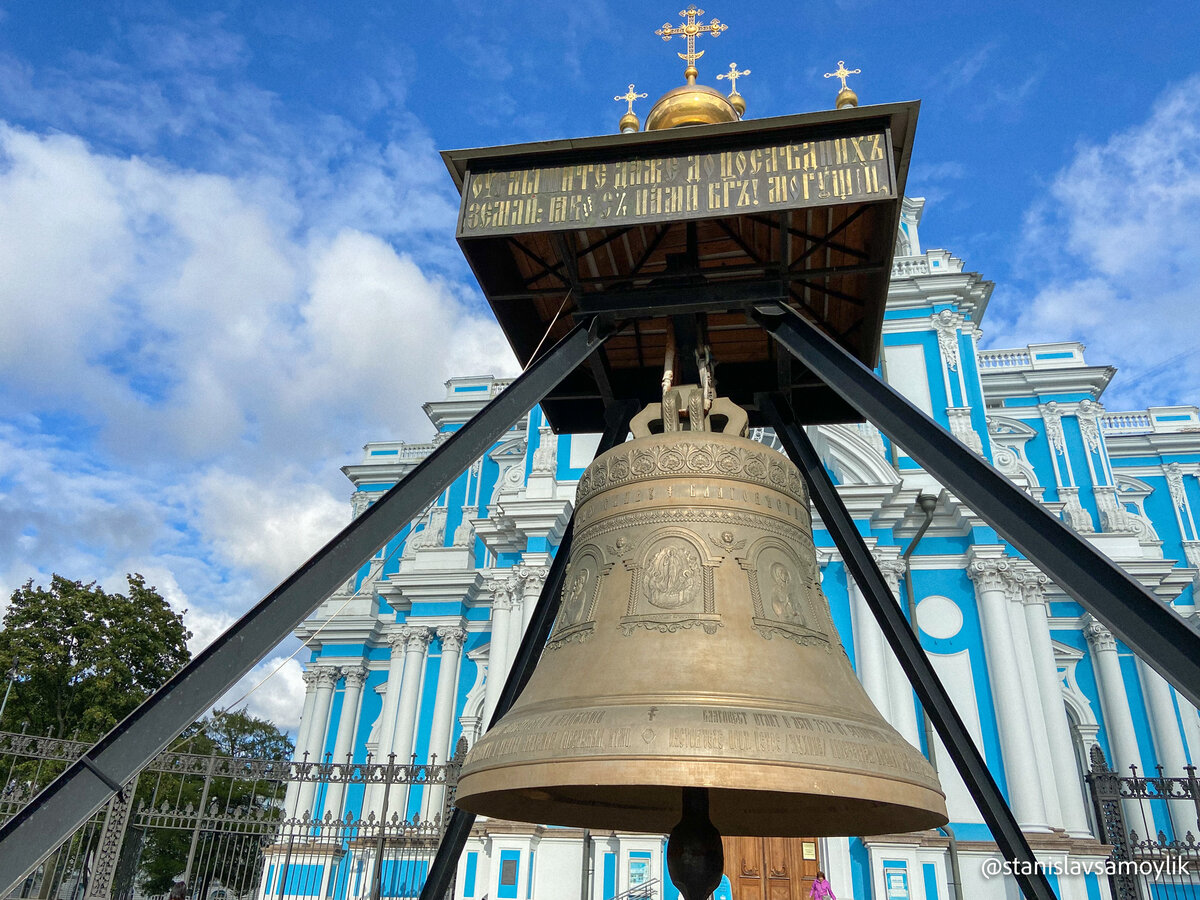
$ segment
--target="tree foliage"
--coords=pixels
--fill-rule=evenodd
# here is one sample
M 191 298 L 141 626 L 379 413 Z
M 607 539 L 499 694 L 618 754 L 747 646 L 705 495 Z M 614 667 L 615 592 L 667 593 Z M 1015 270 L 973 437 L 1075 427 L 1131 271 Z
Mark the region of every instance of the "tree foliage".
M 54 574 L 48 589 L 28 582 L 13 592 L 0 632 L 0 672 L 17 671 L 0 729 L 19 731 L 24 723 L 29 733 L 92 740 L 105 734 L 191 658 L 185 641 L 192 635 L 183 624 L 182 615 L 173 611 L 161 595 L 138 574 L 127 575 L 128 593 L 107 593 L 95 583 L 85 584 Z
M 254 829 L 215 826 L 216 819 L 250 821 L 262 816 L 273 822 L 281 813 L 284 786 L 278 781 L 242 777 L 190 775 L 146 775 L 139 784 L 138 801 L 158 810 L 163 804 L 172 809 L 202 814 L 200 818 L 184 816 L 194 827 L 181 829 L 149 828 L 142 833 L 138 885 L 145 894 L 165 893 L 184 873 L 190 849 L 196 868 L 189 874 L 193 896 L 206 896 L 208 884 L 220 884 L 235 894 L 256 886 L 261 869 L 261 839 Z M 281 761 L 283 773 L 294 749 L 291 740 L 270 722 L 241 711 L 219 712 L 194 724 L 180 736 L 173 749 L 190 754 Z M 239 771 L 240 767 L 217 767 L 217 771 Z

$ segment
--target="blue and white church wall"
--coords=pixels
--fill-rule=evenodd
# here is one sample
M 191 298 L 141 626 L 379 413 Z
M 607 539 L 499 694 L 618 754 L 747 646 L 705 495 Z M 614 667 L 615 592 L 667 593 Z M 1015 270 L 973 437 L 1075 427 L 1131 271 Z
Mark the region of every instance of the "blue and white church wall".
M 1169 685 L 873 426 L 866 424 L 814 428 L 812 438 L 903 608 L 914 601 L 919 637 L 1032 845 L 1045 861 L 1104 859 L 1083 778 L 1093 745 L 1118 769 L 1179 771 L 1200 757 L 1200 716 Z M 596 448 L 596 436 L 554 436 L 535 408 L 323 605 L 298 632 L 311 651 L 297 757 L 444 761 L 461 739 L 473 744 L 488 720 L 570 514 L 575 485 Z M 1190 406 L 1109 413 L 1102 401 L 1115 370 L 1088 363 L 1078 342 L 1060 341 L 1009 349 L 978 349 L 992 284 L 944 250 L 923 250 L 918 231 L 925 201 L 906 198 L 884 325 L 881 374 L 935 420 L 1138 578 L 1160 601 L 1195 619 L 1194 593 L 1200 573 L 1200 411 Z M 849 659 L 875 705 L 902 735 L 936 761 L 952 821 L 947 833 L 821 840 L 820 859 L 841 898 L 935 900 L 950 897 L 950 841 L 958 851 L 962 897 L 1009 897 L 1004 880 L 983 878 L 981 861 L 996 854 L 988 829 L 935 735 L 931 741 L 915 696 L 818 518 L 813 526 L 824 589 Z M 468 900 L 609 899 L 650 880 L 655 900 L 674 900 L 677 893 L 665 875 L 662 838 L 480 821 L 459 864 L 455 896 Z M 346 467 L 354 515 L 363 511 L 508 383 L 488 376 L 448 381 L 445 395 L 424 405 L 435 433 L 429 443 L 372 442 L 359 465 Z M 355 785 L 345 792 L 297 786 L 287 796 L 291 809 L 356 815 L 383 811 L 379 794 Z M 435 816 L 444 800 L 438 789 L 415 788 L 388 806 L 407 818 Z M 1094 875 L 1060 876 L 1056 885 L 1063 900 L 1109 897 L 1108 882 Z M 924 494 L 938 499 L 928 530 L 912 545 L 925 519 L 917 499 Z

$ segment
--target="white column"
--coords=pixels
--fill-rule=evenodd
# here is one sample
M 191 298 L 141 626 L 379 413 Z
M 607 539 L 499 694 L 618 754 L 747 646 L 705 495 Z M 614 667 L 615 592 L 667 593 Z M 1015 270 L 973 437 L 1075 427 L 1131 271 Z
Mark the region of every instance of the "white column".
M 343 668 L 345 689 L 340 713 L 332 758 L 338 780 L 331 780 L 327 788 L 324 813 L 340 819 L 343 815 L 342 802 L 345 795 L 353 749 L 361 705 L 361 697 L 368 671 L 363 665 Z
M 1144 775 L 1136 733 L 1130 710 L 1130 704 L 1120 664 L 1116 640 L 1106 627 L 1089 616 L 1083 631 L 1091 650 L 1104 721 L 1109 739 L 1111 756 L 1110 765 L 1120 776 L 1130 776 L 1132 766 L 1136 766 L 1139 774 Z M 1154 827 L 1150 809 L 1136 800 L 1123 800 L 1122 807 L 1125 814 L 1127 831 L 1135 831 L 1144 836 Z
M 1040 782 L 1031 768 L 1037 761 L 1025 711 L 1025 698 L 1011 629 L 1008 592 L 1012 585 L 1011 571 L 1006 558 L 987 558 L 973 553 L 967 571 L 975 586 L 982 623 L 985 654 L 991 689 L 996 711 L 998 729 L 1010 802 L 1019 824 L 1027 831 L 1049 831 Z
M 1048 606 L 1044 589 L 1046 577 L 1039 575 L 1025 580 L 1023 587 L 1024 612 L 1034 661 L 1034 669 L 1051 755 L 1063 827 L 1072 836 L 1091 837 L 1083 801 L 1083 795 L 1073 751 L 1073 743 L 1062 694 L 1062 686 L 1049 629 Z
M 412 629 L 408 626 L 401 626 L 386 637 L 391 648 L 377 735 L 376 751 L 374 761 L 378 763 L 387 763 L 386 757 L 393 743 L 402 682 L 405 658 L 405 648 Z
M 522 635 L 527 631 L 541 593 L 548 571 L 548 567 L 520 565 L 515 567 L 517 576 L 520 580 L 520 595 L 522 599 L 522 622 L 521 631 Z
M 1048 824 L 1057 828 L 1064 827 L 1052 749 L 1048 735 L 1046 719 L 1032 646 L 1032 640 L 1024 611 L 1023 597 L 1029 581 L 1046 580 L 1039 572 L 1016 571 L 1008 611 L 1025 703 L 1025 714 L 1035 755 L 1030 764 L 1039 780 Z
M 412 762 L 420 694 L 424 679 L 427 650 L 432 634 L 428 627 L 410 626 L 405 645 L 405 659 L 401 681 L 396 724 L 388 752 L 381 754 L 381 762 L 388 762 L 394 758 L 395 765 L 406 766 Z M 388 793 L 387 809 L 382 811 L 382 817 L 386 822 L 396 812 L 402 820 L 407 817 L 409 787 L 405 784 L 393 784 Z
M 432 635 L 427 627 L 414 626 L 408 634 L 405 646 L 405 657 L 395 730 L 387 753 L 381 753 L 381 762 L 387 762 L 390 754 L 394 754 L 397 765 L 406 765 L 410 763 L 413 751 L 420 690 L 423 680 L 427 650 Z
M 888 651 L 881 631 L 860 590 L 852 578 L 848 577 L 847 582 L 852 614 L 852 624 L 855 648 L 856 674 L 874 705 L 886 720 L 891 721 L 890 697 L 887 685 L 885 657 Z
M 329 715 L 333 692 L 340 673 L 336 667 L 318 666 L 311 670 L 317 673 L 316 679 L 317 685 L 313 709 L 313 720 L 305 749 L 309 763 L 320 763 L 322 760 L 329 719 Z M 315 780 L 307 780 L 302 783 L 298 799 L 296 812 L 299 817 L 316 814 L 313 808 L 317 785 Z
M 526 623 L 525 614 L 527 603 L 522 594 L 522 588 L 520 580 L 515 580 L 513 589 L 511 592 L 512 604 L 507 642 L 505 672 L 506 676 L 518 654 Z
M 491 634 L 488 655 L 488 667 L 485 685 L 485 700 L 483 718 L 483 731 L 487 729 L 506 678 L 509 659 L 508 652 L 508 639 L 512 605 L 511 595 L 507 581 L 503 579 L 496 579 L 490 583 L 493 594 L 491 609 Z
M 913 746 L 920 750 L 921 742 L 917 721 L 912 686 L 898 659 L 879 631 L 880 640 L 884 642 L 883 651 L 883 661 L 885 669 L 885 678 L 889 700 L 889 723 Z M 876 559 L 894 599 L 899 596 L 899 579 L 905 574 L 906 563 L 898 558 L 888 558 L 876 551 Z
M 1139 658 L 1137 662 L 1139 677 L 1149 713 L 1155 749 L 1163 776 L 1170 778 L 1186 777 L 1187 758 L 1170 685 L 1155 671 Z M 1190 831 L 1194 834 L 1200 831 L 1196 807 L 1191 800 L 1171 800 L 1169 806 L 1176 839 L 1181 839 L 1186 832 Z
M 412 630 L 410 626 L 401 626 L 386 636 L 391 649 L 384 688 L 382 706 L 378 722 L 375 751 L 371 759 L 372 763 L 386 765 L 392 748 L 396 727 L 405 658 L 405 647 Z M 372 810 L 378 814 L 382 795 L 382 786 L 377 783 L 368 783 L 365 790 L 361 817 L 365 819 Z
M 296 763 L 303 765 L 312 727 L 313 710 L 316 698 L 317 670 L 311 669 L 302 673 L 302 679 L 307 687 L 293 757 Z M 295 817 L 302 783 L 297 780 L 290 780 L 288 786 L 285 801 L 285 818 L 289 819 Z M 298 765 L 294 770 L 299 771 Z
M 450 746 L 453 730 L 454 714 L 462 646 L 467 634 L 461 626 L 438 627 L 437 634 L 441 644 L 441 657 L 439 663 L 433 717 L 430 732 L 429 763 L 441 765 L 445 764 L 451 753 Z M 425 812 L 423 817 L 428 819 L 440 815 L 445 795 L 444 785 L 429 785 L 425 793 L 423 805 Z

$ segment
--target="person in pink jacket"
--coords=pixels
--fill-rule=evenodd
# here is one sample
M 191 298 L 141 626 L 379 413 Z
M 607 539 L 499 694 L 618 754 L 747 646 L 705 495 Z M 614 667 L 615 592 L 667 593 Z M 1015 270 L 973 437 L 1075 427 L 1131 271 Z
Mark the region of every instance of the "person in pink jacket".
M 812 885 L 809 896 L 810 900 L 836 900 L 832 888 L 823 871 L 818 871 L 815 880 Z

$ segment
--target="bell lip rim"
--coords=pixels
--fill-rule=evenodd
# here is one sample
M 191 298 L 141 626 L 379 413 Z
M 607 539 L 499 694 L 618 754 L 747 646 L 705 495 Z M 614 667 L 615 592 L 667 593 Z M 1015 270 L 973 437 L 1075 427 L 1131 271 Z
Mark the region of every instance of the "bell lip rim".
M 818 794 L 790 791 L 732 788 L 727 786 L 662 784 L 581 785 L 559 784 L 540 787 L 604 790 L 612 797 L 615 790 L 640 792 L 646 789 L 677 789 L 690 786 L 710 789 L 710 817 L 724 836 L 823 837 L 852 835 L 868 836 L 914 832 L 938 828 L 950 822 L 943 792 L 926 787 L 914 787 L 914 793 L 941 800 L 940 808 L 925 804 L 918 798 L 882 800 L 838 793 Z M 514 798 L 507 798 L 522 788 L 510 787 L 468 795 L 455 799 L 455 805 L 473 814 L 499 820 L 524 822 L 561 827 L 595 828 L 644 833 L 667 833 L 680 815 L 676 808 L 640 808 L 589 804 L 558 799 L 536 800 L 522 794 Z M 721 793 L 738 795 L 739 806 L 754 808 L 755 797 L 810 797 L 817 806 L 821 800 L 837 801 L 852 809 L 850 817 L 861 815 L 867 828 L 849 832 L 835 822 L 824 827 L 798 802 L 793 807 L 736 816 L 721 812 Z M 885 813 L 893 817 L 877 825 L 870 825 L 869 816 Z M 514 801 L 497 808 L 494 802 L 502 797 Z M 881 779 L 894 786 L 899 782 L 893 779 Z M 760 829 L 747 824 L 762 821 Z M 840 817 L 848 816 L 844 808 Z
M 930 765 L 936 781 L 936 787 L 910 777 L 780 760 L 731 758 L 696 758 L 638 755 L 633 754 L 520 761 L 502 761 L 467 771 L 469 760 L 463 766 L 456 790 L 456 797 L 475 796 L 462 790 L 467 781 L 498 771 L 520 772 L 528 776 L 530 772 L 544 768 L 551 768 L 559 770 L 597 765 L 605 767 L 617 764 L 625 768 L 632 768 L 641 764 L 659 771 L 664 764 L 698 767 L 708 777 L 638 782 L 634 780 L 610 786 L 619 788 L 630 787 L 702 787 L 714 790 L 792 794 L 805 794 L 803 791 L 773 790 L 713 781 L 712 773 L 724 768 L 733 768 L 738 773 L 757 766 L 769 770 L 785 770 L 792 779 L 809 773 L 827 778 L 866 779 L 879 782 L 904 785 L 915 791 L 929 791 L 946 799 L 936 772 Z M 552 782 L 544 779 L 534 781 L 518 781 L 505 786 L 504 791 L 545 788 L 595 788 L 602 784 L 594 780 L 559 779 Z M 826 796 L 857 796 L 829 791 Z M 922 754 L 910 746 L 913 752 L 929 765 Z M 861 796 L 865 801 L 874 798 Z
M 932 813 L 945 817 L 938 825 L 887 828 L 871 834 L 895 833 L 939 827 L 949 821 L 945 793 L 939 781 L 934 786 L 897 775 L 876 774 L 867 770 L 851 771 L 778 761 L 726 759 L 684 760 L 642 756 L 618 756 L 601 758 L 505 762 L 460 775 L 454 803 L 467 811 L 500 819 L 513 819 L 509 811 L 487 811 L 492 799 L 529 790 L 605 790 L 611 798 L 620 792 L 704 787 L 720 794 L 765 795 L 781 797 L 820 797 L 873 808 L 877 813 L 881 805 L 895 810 Z M 588 805 L 589 810 L 617 815 L 618 829 L 625 829 L 630 819 L 660 815 L 662 810 L 597 805 Z M 594 763 L 605 769 L 617 763 L 631 778 L 619 784 L 604 784 L 595 778 L 569 777 L 573 771 L 595 769 Z M 540 801 L 521 794 L 519 804 L 534 809 L 584 806 L 577 801 L 548 799 Z M 506 784 L 500 788 L 471 792 L 469 782 L 494 775 L 503 770 Z M 809 774 L 822 779 L 824 790 L 819 792 L 785 789 Z M 539 824 L 591 827 L 553 815 L 536 814 Z M 881 801 L 870 785 L 889 788 L 900 796 Z M 691 770 L 673 772 L 663 764 L 678 763 Z M 721 800 L 712 798 L 714 823 Z M 766 782 L 763 769 L 779 777 Z M 757 770 L 755 784 L 750 784 L 750 769 Z M 811 836 L 811 824 L 806 824 L 804 836 Z M 484 808 L 474 804 L 475 799 L 484 801 Z M 723 771 L 728 775 L 718 783 L 718 777 Z M 776 785 L 773 789 L 762 787 L 768 783 Z M 654 777 L 638 778 L 642 774 Z

